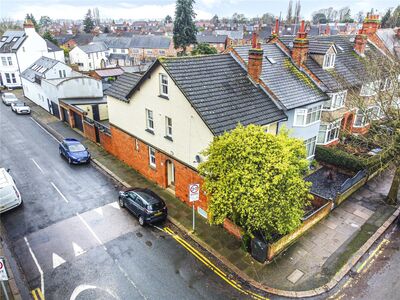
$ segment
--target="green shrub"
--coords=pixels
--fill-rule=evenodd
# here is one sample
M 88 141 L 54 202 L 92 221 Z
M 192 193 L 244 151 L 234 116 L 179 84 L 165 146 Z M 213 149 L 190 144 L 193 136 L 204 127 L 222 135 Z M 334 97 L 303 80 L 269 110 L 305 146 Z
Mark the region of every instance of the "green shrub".
M 353 171 L 358 172 L 366 167 L 366 161 L 361 158 L 348 153 L 342 150 L 332 147 L 316 146 L 315 158 L 316 160 L 347 169 Z

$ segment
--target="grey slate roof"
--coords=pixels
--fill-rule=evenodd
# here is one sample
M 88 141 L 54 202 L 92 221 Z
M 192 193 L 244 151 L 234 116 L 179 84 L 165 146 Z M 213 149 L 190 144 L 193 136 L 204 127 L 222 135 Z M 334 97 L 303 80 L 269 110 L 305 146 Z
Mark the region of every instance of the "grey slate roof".
M 133 73 L 125 73 L 121 75 L 120 75 L 116 81 L 105 91 L 105 95 L 108 95 L 120 100 L 124 101 L 129 102 L 128 96 L 132 90 L 135 85 L 137 84 L 141 77 L 141 75 Z
M 73 38 L 75 36 L 72 34 L 62 34 L 54 36 L 54 39 L 56 39 L 59 45 L 65 44 L 67 42 Z
M 131 37 L 130 48 L 135 48 L 154 49 L 168 49 L 170 46 L 172 40 L 170 37 L 162 36 L 139 35 L 135 35 Z
M 77 33 L 73 38 L 77 45 L 82 46 L 82 45 L 86 45 L 92 42 L 94 37 L 92 34 L 88 33 Z
M 162 64 L 177 85 L 185 95 L 188 100 L 214 134 L 218 135 L 235 128 L 239 122 L 244 125 L 252 124 L 263 125 L 269 124 L 281 120 L 286 119 L 286 115 L 276 105 L 264 92 L 250 81 L 245 70 L 228 54 L 221 54 L 219 55 L 202 56 L 178 58 L 167 58 L 162 60 Z
M 50 41 L 46 39 L 45 39 L 47 46 L 48 51 L 51 52 L 61 51 L 62 49 L 60 48 L 56 45 Z
M 311 39 L 309 43 L 309 53 L 320 54 L 321 54 L 325 55 L 327 51 L 331 48 L 334 43 L 329 41 L 324 41 L 315 39 Z
M 106 51 L 108 50 L 107 46 L 102 42 L 92 42 L 91 44 L 85 45 L 80 46 L 78 47 L 86 53 L 90 53 Z
M 314 103 L 327 100 L 328 98 L 317 85 L 310 80 L 306 82 L 303 79 L 308 77 L 302 73 L 291 61 L 278 45 L 274 44 L 262 44 L 262 48 L 264 51 L 261 79 L 265 84 L 274 94 L 282 105 L 288 110 Z M 248 52 L 251 46 L 242 46 L 233 48 L 247 64 L 248 60 Z M 276 63 L 271 63 L 270 59 L 271 59 Z
M 59 61 L 46 57 L 43 56 L 36 61 L 27 69 L 20 76 L 32 82 L 35 82 L 35 77 L 37 76 L 41 78 L 44 77 L 46 72 L 60 62 Z
M 93 39 L 94 43 L 99 41 L 103 42 L 110 48 L 124 49 L 128 49 L 130 48 L 131 38 L 129 37 L 113 36 L 109 36 L 105 34 L 101 34 Z
M 228 36 L 226 35 L 197 35 L 196 38 L 198 43 L 211 43 L 224 44 L 226 41 Z
M 22 44 L 26 38 L 25 32 L 23 31 L 6 31 L 2 36 L 0 40 L 0 53 L 7 53 L 16 52 Z
M 354 36 L 346 35 L 333 35 L 329 36 L 320 36 L 310 37 L 310 44 L 316 44 L 320 43 L 323 44 L 335 44 L 337 51 L 334 70 L 324 70 L 310 55 L 305 63 L 306 67 L 321 80 L 326 89 L 332 92 L 338 91 L 350 87 L 359 85 L 363 82 L 359 75 L 363 73 L 364 66 L 359 57 L 354 50 Z M 282 37 L 279 39 L 290 48 L 291 42 L 294 38 Z
M 127 54 L 116 53 L 112 53 L 109 55 L 109 59 L 111 60 L 114 59 L 118 60 L 121 59 L 126 60 L 130 60 L 134 58 L 129 58 L 131 57 Z

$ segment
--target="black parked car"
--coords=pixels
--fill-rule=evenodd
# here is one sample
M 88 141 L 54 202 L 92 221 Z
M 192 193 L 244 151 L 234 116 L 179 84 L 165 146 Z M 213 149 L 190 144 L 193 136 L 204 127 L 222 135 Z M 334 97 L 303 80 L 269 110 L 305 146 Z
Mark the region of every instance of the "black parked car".
M 147 223 L 152 223 L 160 221 L 164 221 L 167 217 L 167 208 L 165 202 L 156 194 L 148 189 L 138 188 L 134 188 L 126 191 L 119 191 L 119 203 L 120 207 L 126 207 L 130 211 L 136 216 L 138 217 L 139 223 L 142 227 Z

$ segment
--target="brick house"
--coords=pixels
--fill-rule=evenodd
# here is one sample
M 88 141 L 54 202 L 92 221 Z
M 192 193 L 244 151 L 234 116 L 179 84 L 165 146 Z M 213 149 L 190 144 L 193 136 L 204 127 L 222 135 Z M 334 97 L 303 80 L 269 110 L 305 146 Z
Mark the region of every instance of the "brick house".
M 337 144 L 339 140 L 339 131 L 344 130 L 352 133 L 363 134 L 368 131 L 369 123 L 364 113 L 346 102 L 349 89 L 358 89 L 361 96 L 365 97 L 366 101 L 374 97 L 371 89 L 363 83 L 359 76 L 365 68 L 359 58 L 365 56 L 367 51 L 377 51 L 375 45 L 369 41 L 369 37 L 374 35 L 379 25 L 378 16 L 371 16 L 366 19 L 360 32 L 356 35 L 329 35 L 308 37 L 304 30 L 304 24 L 300 29 L 296 38 L 290 37 L 276 37 L 270 41 L 279 44 L 294 61 L 330 98 L 322 107 L 321 121 L 317 143 L 326 146 Z M 373 112 L 374 115 L 379 116 L 379 107 L 371 105 L 367 110 Z
M 230 44 L 230 40 L 227 35 L 198 35 L 196 36 L 197 42 L 198 44 L 203 43 L 205 43 L 216 49 L 219 53 L 223 52 Z M 193 45 L 189 50 L 195 47 Z
M 258 47 L 258 55 L 260 62 L 260 76 L 259 84 L 282 109 L 288 117 L 287 121 L 279 123 L 279 128 L 285 127 L 290 130 L 292 136 L 303 140 L 306 146 L 308 159 L 313 159 L 320 125 L 321 114 L 323 103 L 329 98 L 314 81 L 307 76 L 303 69 L 299 67 L 281 45 L 277 43 L 259 44 L 257 47 L 256 36 L 257 35 L 253 34 L 253 45 L 249 46 L 241 46 L 228 49 L 229 53 L 246 69 L 249 64 L 250 53 Z
M 212 141 L 217 136 L 236 127 L 238 123 L 263 125 L 268 132 L 275 134 L 278 129 L 278 123 L 287 119 L 283 112 L 257 83 L 260 69 L 257 65 L 257 57 L 251 55 L 248 73 L 230 54 L 218 54 L 220 55 L 158 59 L 144 75 L 125 74 L 120 77 L 111 88 L 106 91 L 109 113 L 110 130 L 111 134 L 106 137 L 108 141 L 102 141 L 105 149 L 160 186 L 168 189 L 183 201 L 188 201 L 188 187 L 190 183 L 203 183 L 197 171 L 198 163 L 205 159 L 201 153 Z M 201 194 L 200 201 L 196 203 L 198 212 L 206 217 L 207 203 L 205 195 Z

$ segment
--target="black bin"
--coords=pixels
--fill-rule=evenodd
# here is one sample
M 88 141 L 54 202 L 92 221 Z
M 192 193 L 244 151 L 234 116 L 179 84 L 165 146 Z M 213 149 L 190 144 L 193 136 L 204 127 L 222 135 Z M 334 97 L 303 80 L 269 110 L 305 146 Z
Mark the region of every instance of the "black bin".
M 262 236 L 255 235 L 255 236 L 251 241 L 251 254 L 254 259 L 262 263 L 264 263 L 266 261 L 267 257 L 267 248 L 268 244 Z

